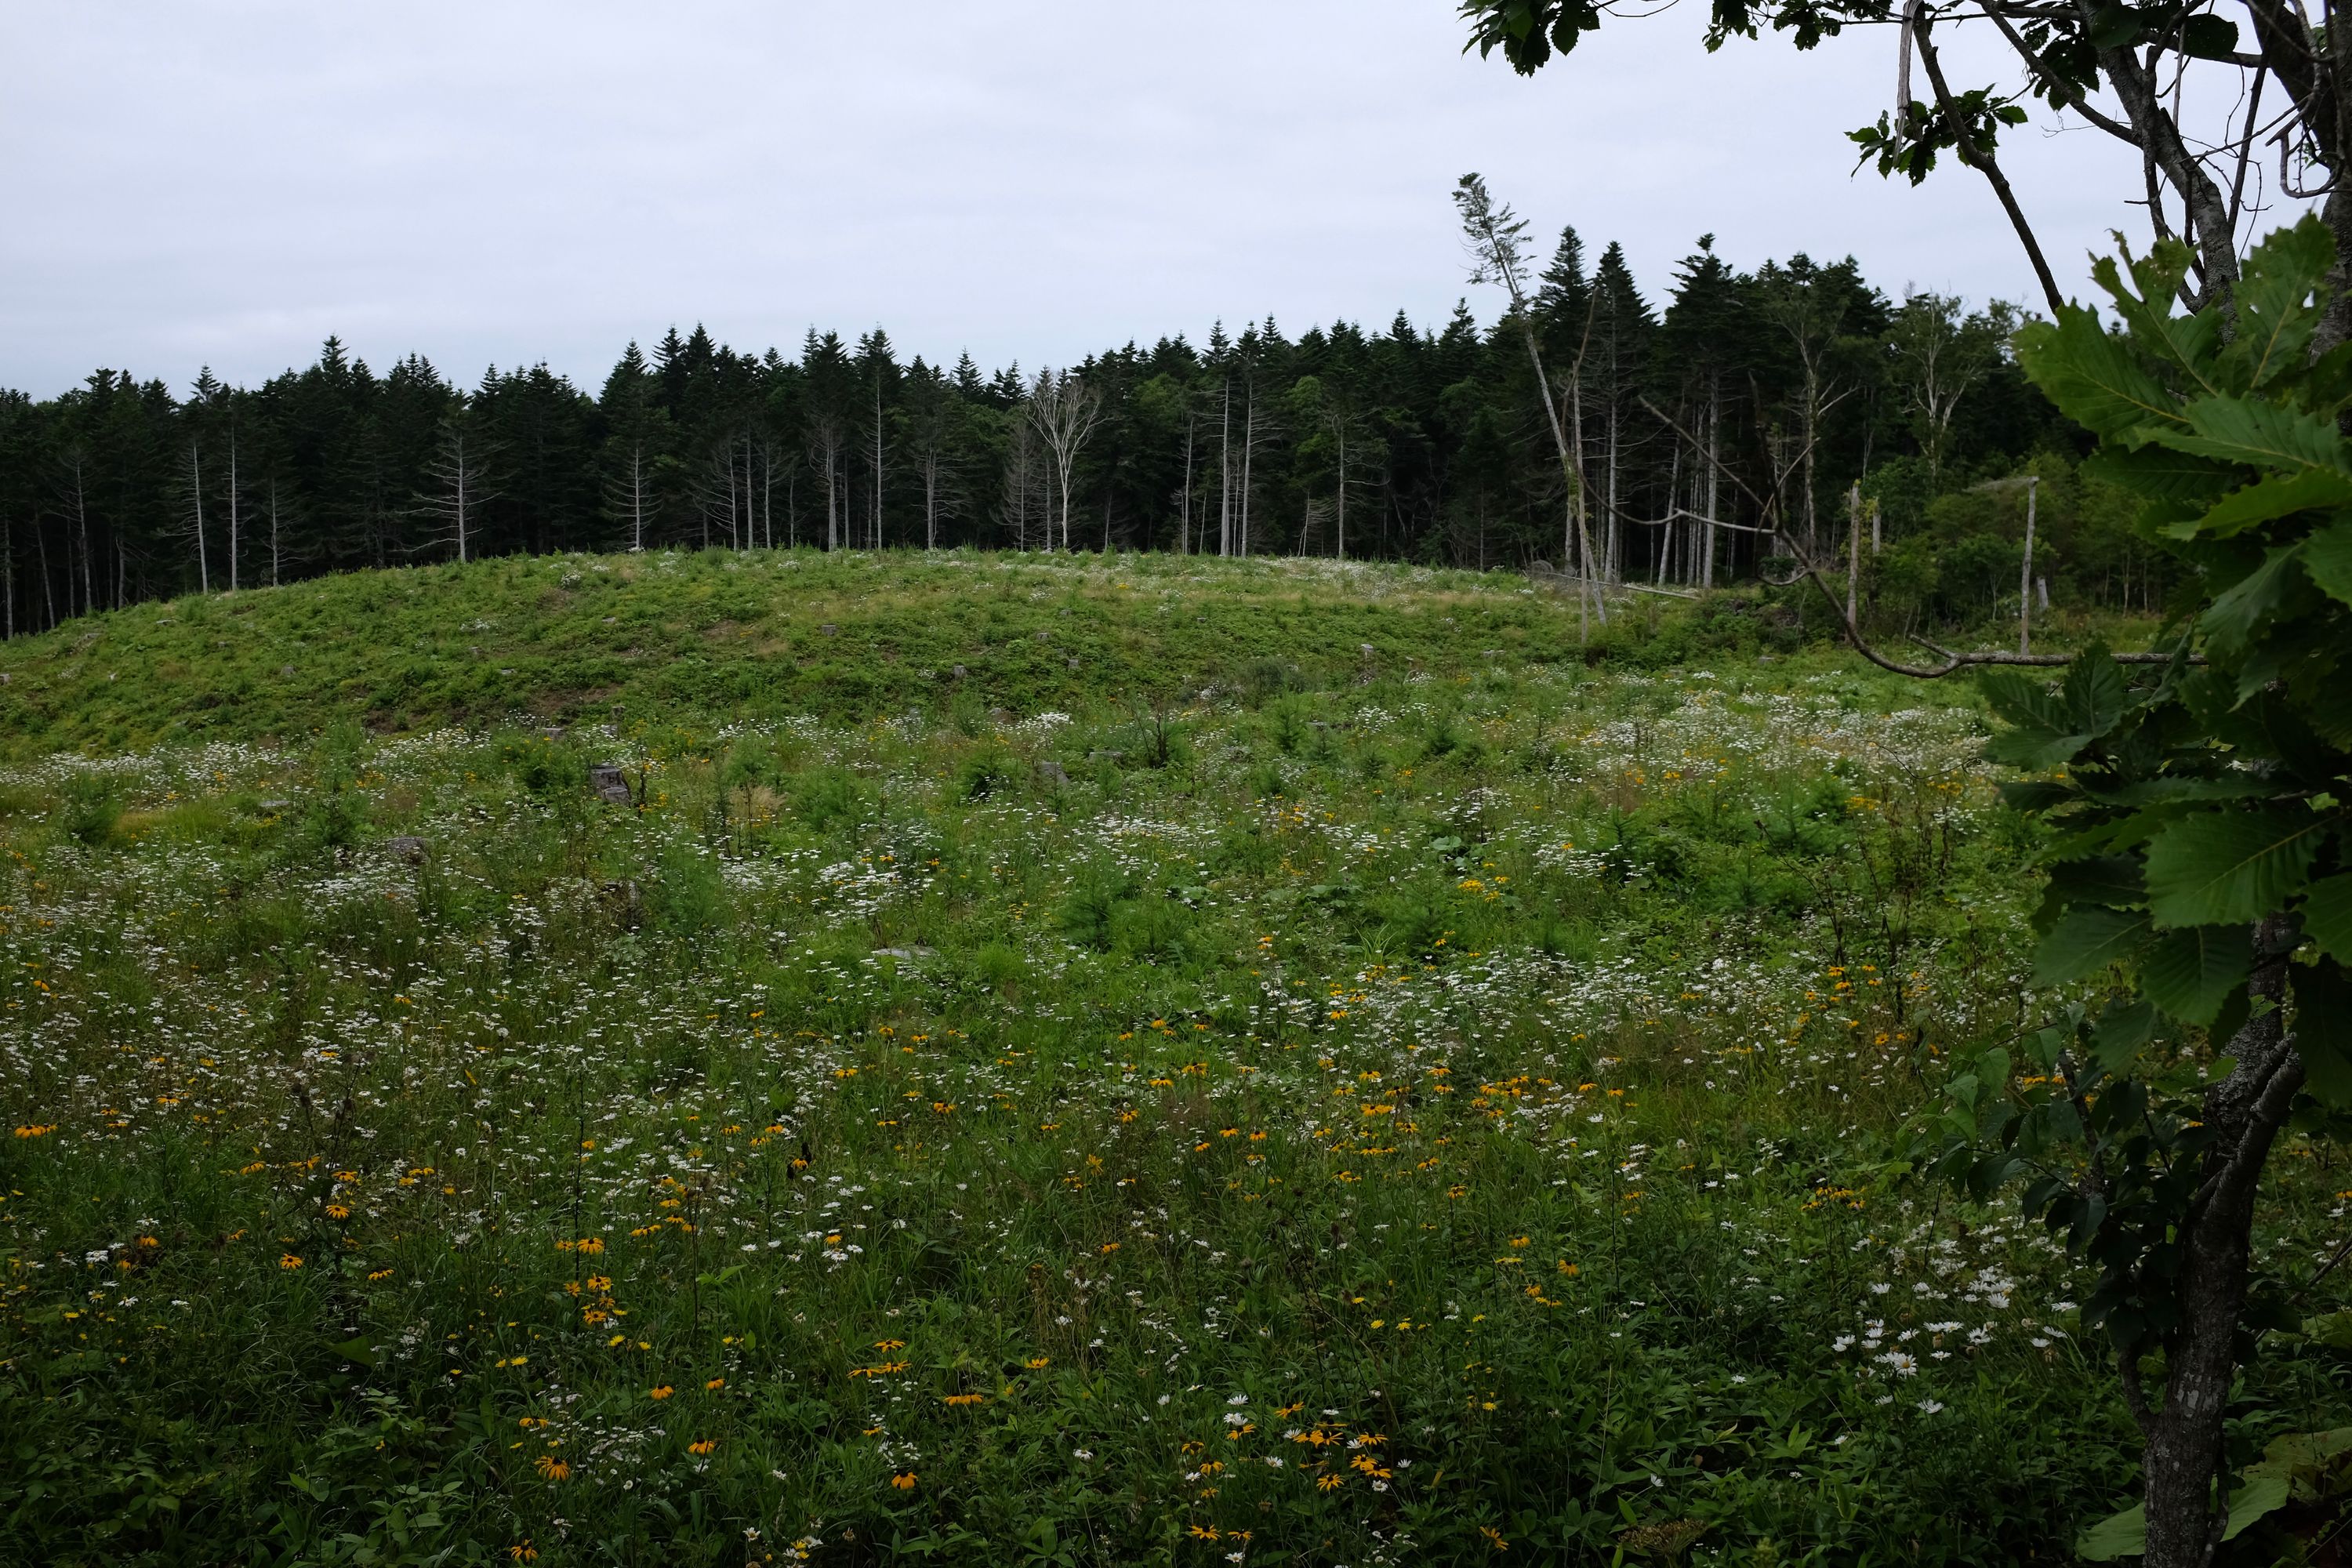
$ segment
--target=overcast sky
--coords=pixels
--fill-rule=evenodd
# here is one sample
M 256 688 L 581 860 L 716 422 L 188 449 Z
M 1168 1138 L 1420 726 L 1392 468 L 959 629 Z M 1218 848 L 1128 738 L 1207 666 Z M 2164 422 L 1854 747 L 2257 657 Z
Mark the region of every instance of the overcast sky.
M 1893 36 L 1877 28 L 1801 56 L 1778 38 L 1702 52 L 1699 8 L 1618 23 L 1532 79 L 1463 53 L 1452 0 L 961 0 L 820 5 L 791 0 L 501 0 L 362 5 L 191 0 L 145 5 L 13 0 L 0 13 L 10 87 L 0 98 L 0 383 L 50 395 L 104 364 L 185 386 L 202 365 L 245 383 L 308 361 L 330 332 L 380 367 L 413 349 L 467 383 L 488 365 L 545 361 L 593 390 L 623 344 L 699 321 L 737 347 L 794 349 L 805 329 L 887 327 L 904 355 L 1063 363 L 1100 347 L 1273 314 L 1289 333 L 1335 318 L 1441 323 L 1461 295 L 1491 320 L 1493 291 L 1467 288 L 1447 193 L 1472 168 L 1549 236 L 1573 222 L 1593 247 L 1619 238 L 1653 298 L 1703 231 L 1743 268 L 1795 252 L 1855 256 L 1880 287 L 2032 298 L 2018 245 L 1980 179 L 1954 165 L 1917 190 L 1853 174 L 1848 132 L 1892 98 Z M 2008 162 L 2062 279 L 2081 279 L 2085 252 L 2136 214 L 2109 201 L 2136 174 L 2095 132 L 2020 134 Z

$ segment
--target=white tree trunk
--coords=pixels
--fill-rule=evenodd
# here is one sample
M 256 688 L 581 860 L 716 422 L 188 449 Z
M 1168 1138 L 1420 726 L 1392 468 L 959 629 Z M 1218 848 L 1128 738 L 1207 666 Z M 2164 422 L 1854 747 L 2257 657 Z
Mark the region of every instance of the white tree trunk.
M 228 544 L 229 592 L 236 593 L 240 587 L 239 563 L 241 522 L 238 465 L 238 447 L 235 425 L 232 421 L 229 433 L 228 514 Z
M 195 542 L 200 579 L 200 593 L 209 595 L 209 576 L 202 500 L 200 452 L 197 446 L 191 444 L 189 463 Z

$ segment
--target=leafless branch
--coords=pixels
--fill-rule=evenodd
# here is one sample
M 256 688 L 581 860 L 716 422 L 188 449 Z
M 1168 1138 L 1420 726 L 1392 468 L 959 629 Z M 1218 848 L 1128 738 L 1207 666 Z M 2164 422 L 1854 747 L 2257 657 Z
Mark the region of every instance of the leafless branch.
M 1914 24 L 1912 29 L 1921 61 L 1936 94 L 1938 107 L 1952 130 L 1954 149 L 1963 163 L 1981 173 L 1993 188 L 2033 267 L 2054 314 L 2065 303 L 2037 239 L 2008 181 L 1990 152 L 1978 150 L 1970 138 L 1969 127 L 1962 123 L 1943 72 L 1939 58 L 1924 26 Z

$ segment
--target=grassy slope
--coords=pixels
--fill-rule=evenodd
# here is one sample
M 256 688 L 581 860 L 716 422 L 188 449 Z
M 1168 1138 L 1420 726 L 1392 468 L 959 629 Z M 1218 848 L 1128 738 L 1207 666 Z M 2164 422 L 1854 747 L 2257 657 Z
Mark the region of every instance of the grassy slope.
M 0 647 L 0 757 L 67 750 L 105 753 L 171 741 L 299 737 L 345 716 L 382 731 L 528 715 L 556 721 L 612 710 L 760 721 L 794 712 L 860 716 L 970 702 L 1030 712 L 1239 678 L 1255 658 L 1281 658 L 1312 680 L 1499 657 L 1540 666 L 1580 656 L 1573 608 L 1508 576 L 1279 560 L 1238 563 L 1157 556 L 1066 559 L 957 553 L 919 558 L 802 552 L 520 558 L 366 574 L 105 613 Z

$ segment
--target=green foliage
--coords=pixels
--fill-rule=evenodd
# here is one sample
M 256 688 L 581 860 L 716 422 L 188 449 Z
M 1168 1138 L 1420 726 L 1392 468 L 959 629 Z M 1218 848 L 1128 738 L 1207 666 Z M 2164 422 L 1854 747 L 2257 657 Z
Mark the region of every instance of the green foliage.
M 84 846 L 100 848 L 111 841 L 117 831 L 123 810 L 121 789 L 115 781 L 102 774 L 93 773 L 73 777 L 65 784 L 61 823 L 68 836 Z
M 858 820 L 866 807 L 866 794 L 855 773 L 844 767 L 827 765 L 811 769 L 791 780 L 791 795 L 794 809 L 803 823 L 812 829 L 822 833 Z
M 308 822 L 316 841 L 328 848 L 349 848 L 359 841 L 368 814 L 361 786 L 364 741 L 361 729 L 346 719 L 331 721 L 313 747 Z
M 2064 770 L 2019 800 L 2057 827 L 2051 908 L 2060 913 L 2041 963 L 2045 976 L 2074 979 L 2131 960 L 2147 996 L 2179 1023 L 2210 1026 L 2242 988 L 2253 958 L 2242 927 L 2276 916 L 2310 937 L 2304 962 L 2326 968 L 2342 963 L 2328 944 L 2341 896 L 2327 889 L 2309 909 L 2312 882 L 2340 871 L 2347 843 L 2347 676 L 2352 676 L 2352 595 L 2329 593 L 2305 572 L 2305 552 L 2346 525 L 2352 447 L 2337 431 L 2337 413 L 2352 402 L 2352 356 L 2307 363 L 2300 351 L 2317 320 L 2332 246 L 2313 219 L 2259 245 L 2247 260 L 2243 331 L 2225 340 L 2218 309 L 2180 316 L 2171 307 L 2188 253 L 2170 245 L 2124 270 L 2106 261 L 2097 270 L 2128 331 L 2110 334 L 2089 309 L 2073 308 L 2020 332 L 2020 360 L 2056 402 L 2132 460 L 2110 464 L 2117 480 L 2141 494 L 2143 534 L 2177 554 L 2203 584 L 2202 604 L 2177 632 L 2174 660 L 2136 685 L 2102 648 L 2077 659 L 2055 692 L 2020 672 L 1987 672 L 1983 689 L 2006 725 L 1990 750 L 2026 771 Z M 2192 469 L 2140 468 L 2135 459 L 2158 450 L 2207 460 Z
M 1980 1198 L 2021 1181 L 2024 1205 L 2100 1272 L 2083 1321 L 2105 1328 L 2129 1376 L 2151 1352 L 2189 1360 L 2192 1343 L 2231 1343 L 2257 1320 L 2212 1321 L 2212 1301 L 2239 1300 L 2246 1239 L 2221 1248 L 2205 1233 L 2254 1205 L 2216 1193 L 2250 1192 L 2284 1112 L 2260 1105 L 2277 1085 L 2305 1094 L 2302 1125 L 2323 1131 L 2352 1102 L 2352 1032 L 2342 1023 L 2352 991 L 2341 941 L 2352 824 L 2352 599 L 2334 575 L 2335 542 L 2352 510 L 2352 448 L 2340 426 L 2352 399 L 2352 353 L 2307 357 L 2336 247 L 2315 216 L 2264 241 L 2248 256 L 2237 318 L 2174 309 L 2189 253 L 2168 243 L 2148 258 L 2097 267 L 2123 330 L 2075 307 L 2019 332 L 2020 361 L 2056 404 L 2101 437 L 2100 471 L 2141 499 L 2140 535 L 2179 560 L 2195 592 L 2165 635 L 2163 661 L 2129 671 L 2097 646 L 2076 657 L 2056 688 L 2020 672 L 1987 671 L 1981 689 L 2004 724 L 1989 754 L 2039 777 L 2009 787 L 2011 800 L 2051 828 L 2037 979 L 2092 992 L 2010 1054 L 1989 1051 L 1951 1079 L 1932 1167 Z M 2284 1468 L 2249 1473 L 2229 1510 L 2231 1537 L 2286 1500 Z M 2078 1544 L 2096 1562 L 2142 1550 L 2146 1524 L 2137 1511 L 2098 1524 Z M 2176 1383 L 2149 1440 L 2222 1414 L 2183 1407 Z M 2242 1075 L 2229 1049 L 2261 1054 Z

